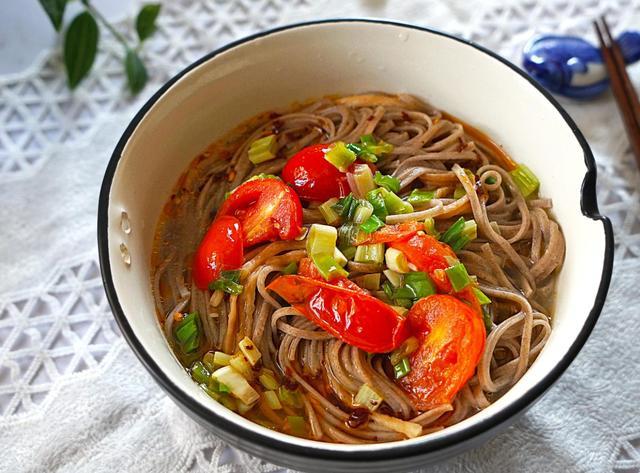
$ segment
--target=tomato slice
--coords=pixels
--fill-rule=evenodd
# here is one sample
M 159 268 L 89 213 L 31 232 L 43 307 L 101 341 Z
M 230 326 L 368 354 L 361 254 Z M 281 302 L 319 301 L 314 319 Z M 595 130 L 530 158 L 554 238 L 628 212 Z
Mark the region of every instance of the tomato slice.
M 313 322 L 343 341 L 371 353 L 386 353 L 398 347 L 408 336 L 405 319 L 388 305 L 368 294 L 298 275 L 279 276 L 267 287 L 282 297 Z
M 444 270 L 451 265 L 447 260 L 447 257 L 458 259 L 454 252 L 449 246 L 426 234 L 416 234 L 407 239 L 394 241 L 390 242 L 390 246 L 403 252 L 409 261 L 415 265 L 419 270 L 427 273 L 435 283 L 439 291 L 447 293 L 451 292 L 452 288 Z
M 415 221 L 411 221 L 390 225 L 386 225 L 380 229 L 366 236 L 362 243 L 363 244 L 388 243 L 398 240 L 405 239 L 415 234 L 419 231 L 424 229 L 423 223 Z
M 295 192 L 278 178 L 263 178 L 248 181 L 237 187 L 225 201 L 219 210 L 218 216 L 229 215 L 235 216 L 241 221 L 244 239 L 244 246 L 249 247 L 262 242 L 280 240 L 293 240 L 301 234 L 303 217 L 301 203 Z
M 243 264 L 243 240 L 241 224 L 237 218 L 229 216 L 222 216 L 213 221 L 204 236 L 194 255 L 192 263 L 192 277 L 197 287 L 203 290 L 207 289 L 208 285 L 219 277 L 221 271 L 238 268 Z
M 324 159 L 324 150 L 330 145 L 318 144 L 304 148 L 289 159 L 281 174 L 283 180 L 289 184 L 303 200 L 318 201 L 325 201 L 333 197 L 344 197 L 350 192 L 346 174 L 340 171 L 330 163 Z
M 418 338 L 420 346 L 410 357 L 411 371 L 397 382 L 410 396 L 417 410 L 427 410 L 444 403 L 451 403 L 458 392 L 473 375 L 484 348 L 486 335 L 483 320 L 473 309 L 463 302 L 450 295 L 432 295 L 418 301 L 412 308 L 407 315 L 410 328 Z

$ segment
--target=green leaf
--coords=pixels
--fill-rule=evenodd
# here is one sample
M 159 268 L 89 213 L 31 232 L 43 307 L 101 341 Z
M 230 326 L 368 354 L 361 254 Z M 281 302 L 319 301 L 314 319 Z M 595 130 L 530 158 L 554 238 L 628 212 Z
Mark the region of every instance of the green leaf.
M 132 50 L 128 50 L 125 59 L 125 66 L 129 87 L 133 94 L 137 94 L 146 84 L 148 77 L 146 69 L 138 55 Z
M 156 26 L 155 21 L 160 12 L 161 6 L 160 4 L 146 4 L 141 9 L 136 19 L 136 28 L 140 41 L 143 41 L 152 35 L 156 30 Z
M 39 0 L 41 5 L 51 20 L 52 24 L 56 31 L 60 31 L 67 0 Z
M 64 40 L 64 60 L 67 73 L 68 83 L 71 89 L 75 88 L 80 82 L 89 72 L 94 62 L 97 50 L 99 32 L 97 23 L 93 16 L 86 11 L 76 16 L 67 29 Z

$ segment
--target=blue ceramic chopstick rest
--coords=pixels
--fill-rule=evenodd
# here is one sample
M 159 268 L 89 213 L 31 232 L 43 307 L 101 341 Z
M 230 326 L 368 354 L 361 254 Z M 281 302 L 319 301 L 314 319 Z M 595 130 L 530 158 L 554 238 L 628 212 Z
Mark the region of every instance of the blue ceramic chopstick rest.
M 525 70 L 540 83 L 552 92 L 572 98 L 587 99 L 598 95 L 609 87 L 606 70 L 599 48 L 581 38 L 573 36 L 549 35 L 540 35 L 531 39 L 524 47 L 522 64 Z M 630 64 L 640 60 L 640 31 L 625 31 L 616 39 L 626 63 Z

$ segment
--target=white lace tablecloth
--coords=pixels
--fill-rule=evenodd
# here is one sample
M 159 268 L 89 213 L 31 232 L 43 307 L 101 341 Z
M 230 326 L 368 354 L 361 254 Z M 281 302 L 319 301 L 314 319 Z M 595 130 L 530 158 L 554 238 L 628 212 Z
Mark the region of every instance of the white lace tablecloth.
M 347 2 L 340 0 L 175 0 L 165 2 L 159 20 L 159 31 L 146 46 L 144 53 L 152 81 L 136 99 L 127 95 L 119 46 L 106 32 L 92 74 L 73 94 L 67 90 L 59 51 L 47 50 L 26 72 L 0 76 L 0 446 L 0 472 L 138 472 L 159 471 L 264 472 L 281 470 L 228 447 L 187 417 L 152 380 L 123 341 L 115 325 L 100 280 L 96 246 L 96 214 L 100 181 L 114 145 L 136 110 L 160 84 L 196 58 L 238 37 L 280 24 L 323 17 L 356 16 L 385 17 L 427 25 L 463 35 L 518 62 L 522 44 L 535 32 L 558 32 L 592 37 L 590 20 L 605 11 L 616 30 L 640 27 L 640 0 L 537 1 L 464 1 L 437 2 L 366 0 Z M 640 290 L 640 179 L 610 93 L 589 104 L 561 100 L 589 140 L 598 163 L 598 195 L 601 211 L 612 219 L 616 235 L 616 263 L 608 301 L 593 334 L 574 363 L 547 395 L 511 428 L 482 447 L 428 471 L 616 472 L 640 472 Z M 117 27 L 129 34 L 135 4 Z M 640 68 L 630 69 L 636 85 L 640 85 Z

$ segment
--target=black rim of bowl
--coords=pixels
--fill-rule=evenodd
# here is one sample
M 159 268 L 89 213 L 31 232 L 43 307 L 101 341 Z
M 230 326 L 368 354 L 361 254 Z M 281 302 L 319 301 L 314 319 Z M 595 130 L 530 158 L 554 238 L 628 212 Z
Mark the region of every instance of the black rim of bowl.
M 613 260 L 613 234 L 610 221 L 599 214 L 596 197 L 596 167 L 593 155 L 584 137 L 568 114 L 548 92 L 532 78 L 512 63 L 493 52 L 477 44 L 434 29 L 400 22 L 372 19 L 346 18 L 312 21 L 292 24 L 260 32 L 228 44 L 208 54 L 191 64 L 168 81 L 147 101 L 130 123 L 116 146 L 105 173 L 99 198 L 98 223 L 98 247 L 102 277 L 108 299 L 116 320 L 127 342 L 161 387 L 185 408 L 202 421 L 229 433 L 233 437 L 274 452 L 274 461 L 278 461 L 278 452 L 310 459 L 334 461 L 366 461 L 403 459 L 449 448 L 478 436 L 504 423 L 525 409 L 537 399 L 559 378 L 579 352 L 592 330 L 601 312 L 610 283 Z M 132 330 L 121 306 L 113 283 L 108 251 L 108 212 L 110 191 L 116 168 L 126 144 L 140 122 L 154 104 L 168 89 L 188 72 L 226 51 L 243 44 L 282 31 L 332 23 L 373 23 L 410 29 L 445 37 L 472 47 L 507 66 L 524 78 L 544 96 L 556 109 L 573 132 L 584 153 L 586 171 L 581 190 L 581 210 L 585 216 L 602 222 L 606 244 L 600 285 L 591 310 L 579 334 L 567 352 L 546 376 L 539 381 L 519 398 L 500 411 L 488 418 L 461 431 L 449 433 L 445 430 L 443 436 L 433 439 L 426 438 L 424 442 L 410 445 L 400 444 L 393 448 L 362 452 L 336 451 L 328 444 L 324 447 L 310 449 L 273 438 L 267 434 L 256 433 L 202 406 L 171 381 L 147 352 Z

